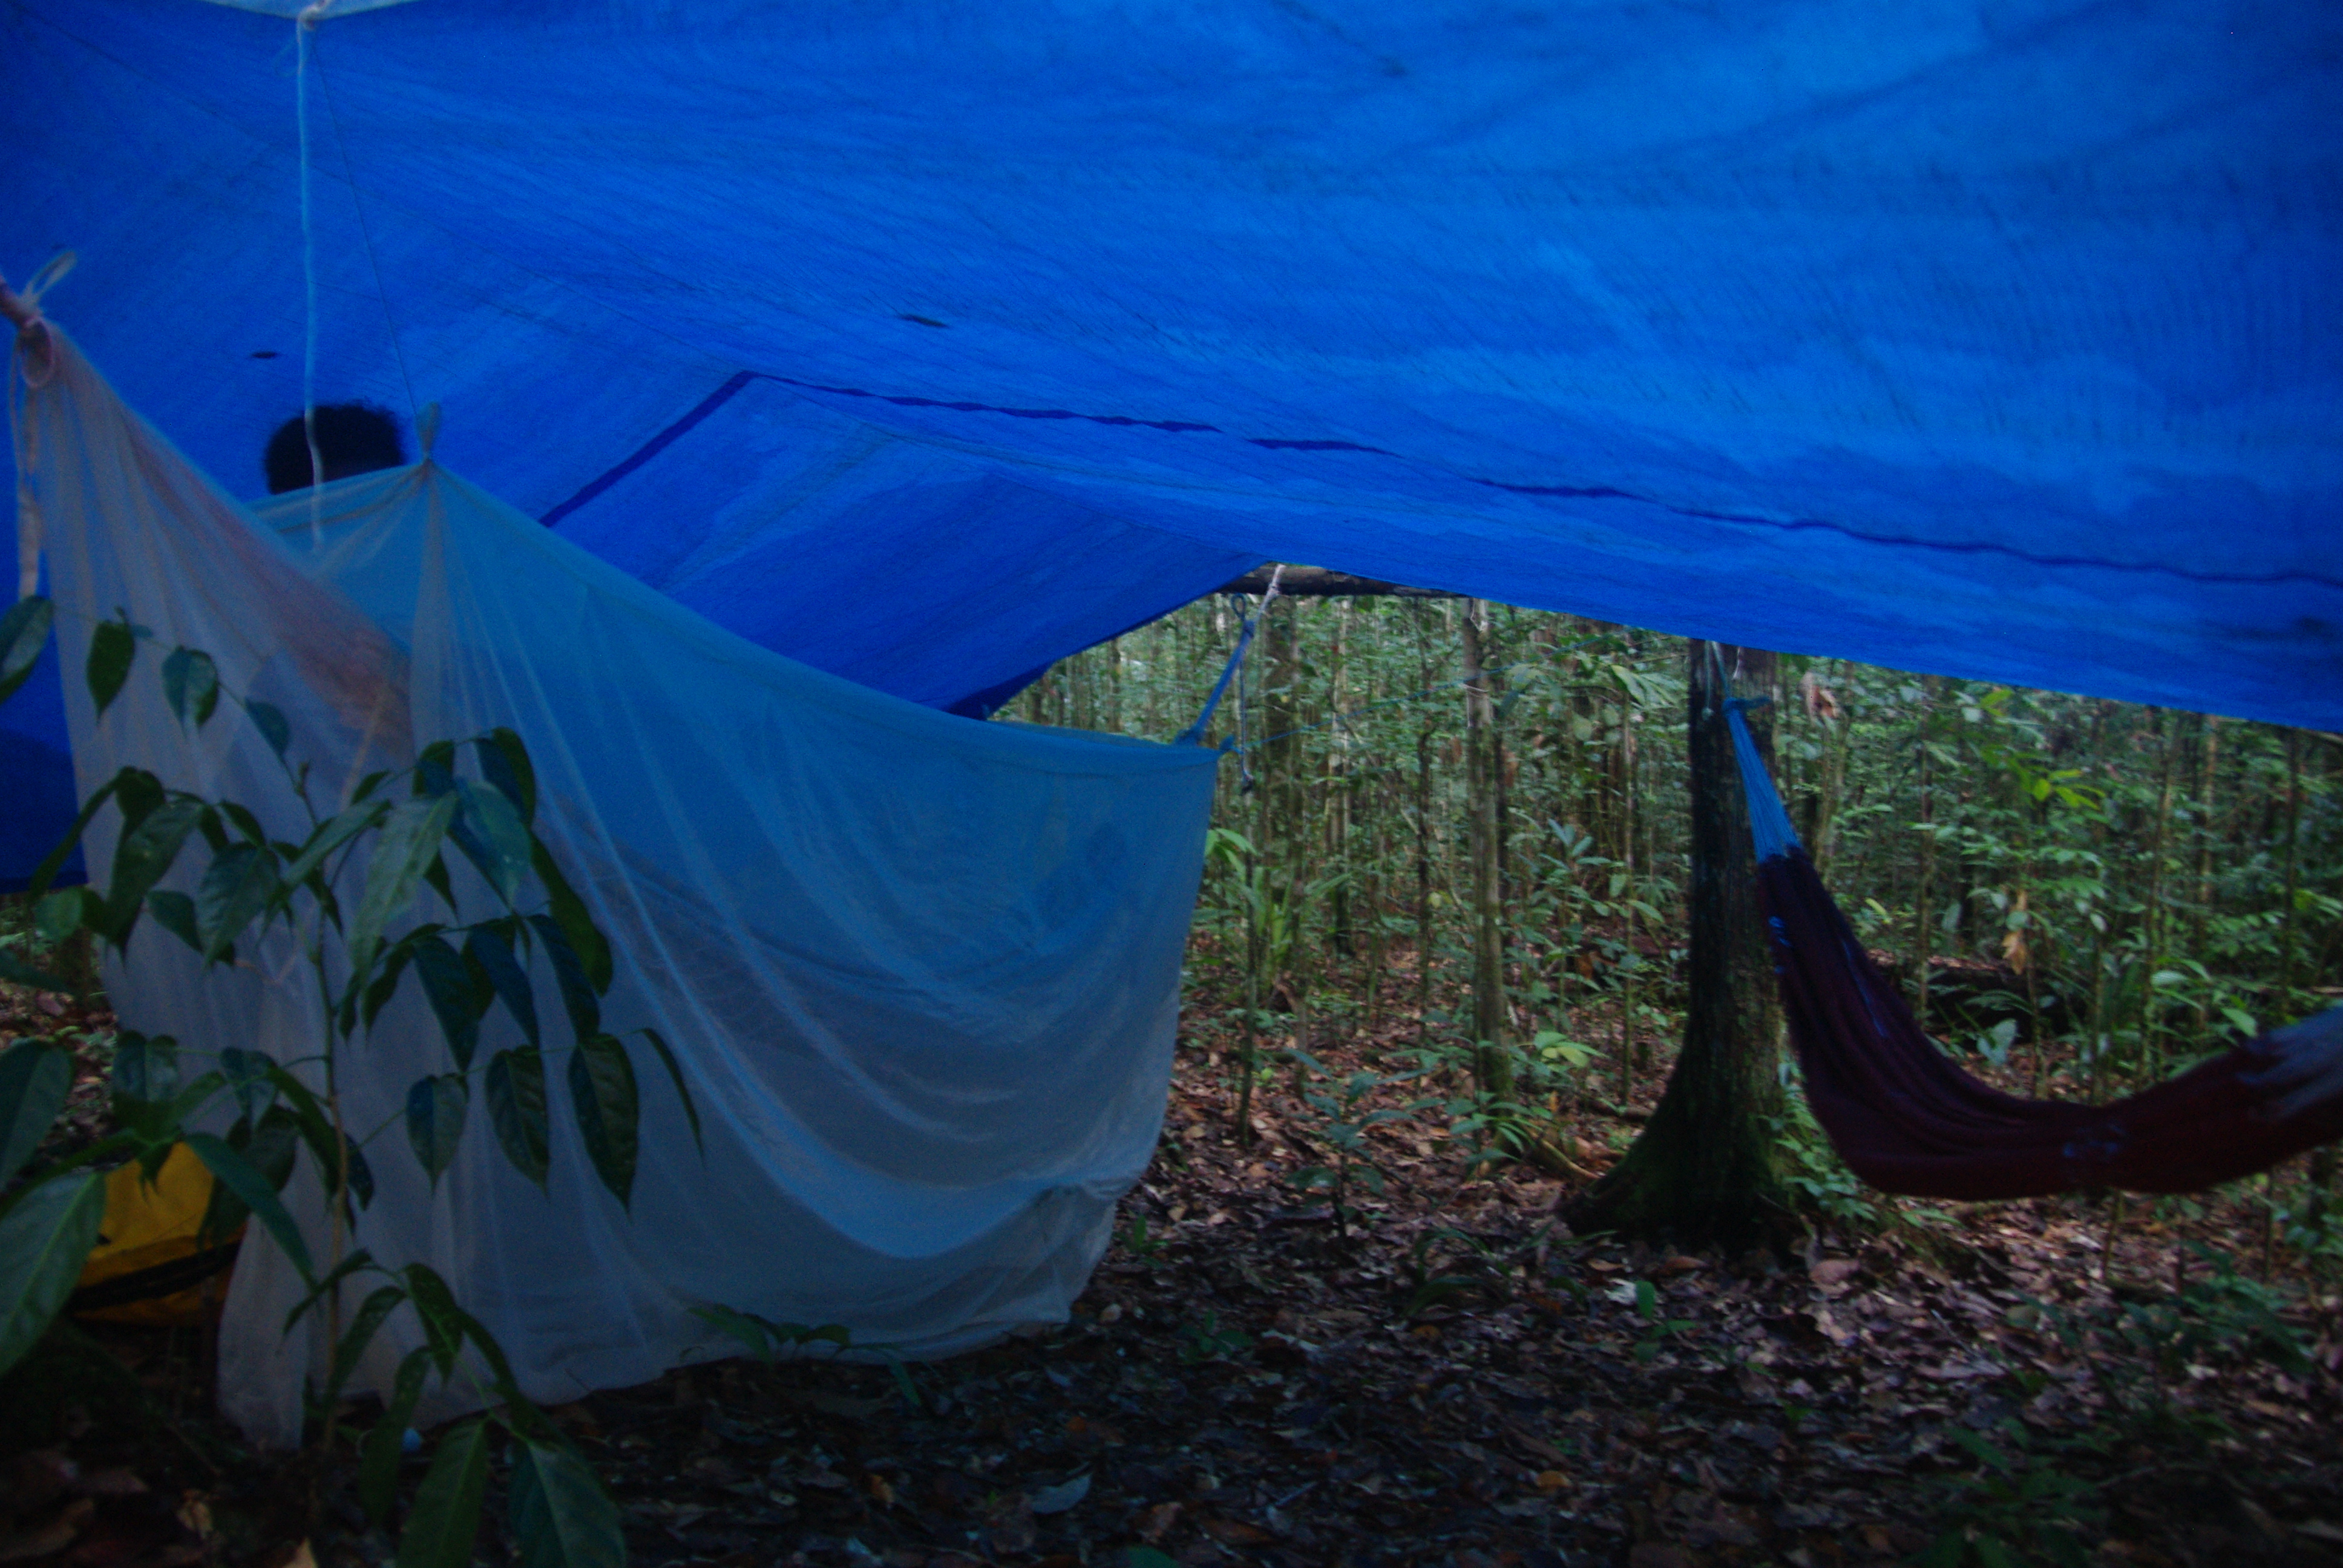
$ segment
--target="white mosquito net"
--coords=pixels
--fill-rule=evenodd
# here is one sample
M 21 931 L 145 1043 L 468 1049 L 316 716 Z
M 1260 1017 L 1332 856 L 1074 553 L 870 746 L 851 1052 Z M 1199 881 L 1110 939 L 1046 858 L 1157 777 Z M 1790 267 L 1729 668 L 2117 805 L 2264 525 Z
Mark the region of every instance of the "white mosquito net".
M 733 1349 L 690 1313 L 705 1302 L 851 1331 L 857 1342 L 932 1355 L 1065 1314 L 1106 1243 L 1114 1200 L 1142 1171 L 1159 1131 L 1214 758 L 1203 751 L 956 719 L 795 664 L 719 629 L 432 463 L 349 479 L 255 514 L 239 508 L 130 410 L 60 334 L 54 372 L 25 395 L 19 457 L 40 513 L 67 669 L 81 669 L 94 626 L 123 610 L 152 634 L 127 689 L 101 719 L 78 678 L 67 682 L 74 759 L 85 794 L 132 762 L 175 786 L 245 802 L 283 838 L 299 839 L 306 819 L 264 736 L 230 706 L 195 735 L 175 719 L 154 669 L 175 646 L 208 651 L 227 691 L 281 708 L 327 811 L 363 770 L 411 761 L 417 745 L 508 725 L 525 739 L 538 779 L 538 829 L 616 950 L 604 1028 L 656 1028 L 676 1049 L 706 1129 L 703 1157 L 663 1072 L 640 1052 L 641 1154 L 629 1214 L 596 1180 L 565 1101 L 558 1050 L 569 1043 L 550 971 L 537 959 L 553 1104 L 550 1179 L 540 1191 L 500 1153 L 477 1095 L 460 1153 L 434 1191 L 398 1131 L 408 1085 L 452 1067 L 437 1025 L 412 979 L 342 1064 L 347 1124 L 385 1131 L 370 1149 L 378 1191 L 356 1235 L 382 1261 L 428 1261 L 505 1345 L 529 1395 L 557 1401 Z M 185 1050 L 257 1045 L 286 1062 L 315 1055 L 324 1031 L 317 1004 L 282 928 L 230 971 L 201 972 L 192 951 L 146 920 L 107 980 L 125 1026 L 176 1036 Z M 322 1333 L 279 1332 L 301 1286 L 290 1265 L 254 1226 L 238 1263 L 222 1330 L 222 1399 L 256 1439 L 296 1438 L 303 1380 L 322 1368 Z M 411 1338 L 387 1332 L 357 1381 L 379 1388 Z M 110 807 L 90 831 L 92 879 L 103 888 L 115 837 Z M 287 1201 L 327 1248 L 316 1184 L 302 1174 Z M 519 1036 L 501 1007 L 487 1015 L 476 1065 Z M 466 909 L 491 912 L 488 892 L 449 858 Z M 199 852 L 173 879 L 192 890 Z

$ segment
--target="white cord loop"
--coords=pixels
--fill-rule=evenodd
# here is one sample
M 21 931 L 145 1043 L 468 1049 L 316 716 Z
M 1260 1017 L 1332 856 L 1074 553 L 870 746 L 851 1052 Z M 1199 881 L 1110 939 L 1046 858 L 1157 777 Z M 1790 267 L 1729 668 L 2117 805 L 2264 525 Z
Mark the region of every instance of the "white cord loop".
M 0 315 L 16 327 L 15 371 L 5 392 L 15 479 L 18 598 L 33 597 L 39 586 L 39 561 L 44 535 L 43 520 L 31 483 L 31 442 L 28 412 L 20 406 L 19 378 L 25 392 L 45 386 L 55 374 L 59 358 L 53 329 L 40 311 L 40 300 L 46 291 L 69 273 L 76 261 L 74 253 L 65 250 L 52 256 L 18 292 L 0 277 Z

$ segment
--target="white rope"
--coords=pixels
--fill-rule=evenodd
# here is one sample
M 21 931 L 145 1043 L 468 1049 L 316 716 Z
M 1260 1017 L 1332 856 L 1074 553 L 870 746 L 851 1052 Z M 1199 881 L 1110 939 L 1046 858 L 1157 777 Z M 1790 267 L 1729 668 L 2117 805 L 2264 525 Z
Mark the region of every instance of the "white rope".
M 313 55 L 318 87 L 333 133 L 365 251 L 377 287 L 392 352 L 405 390 L 410 420 L 419 426 L 422 416 L 404 354 L 401 340 L 364 209 L 364 203 L 331 90 L 329 76 L 320 53 Z
M 316 429 L 315 380 L 318 341 L 318 301 L 311 186 L 311 156 L 307 100 L 313 31 L 332 0 L 316 0 L 296 16 L 297 65 L 297 121 L 298 156 L 298 197 L 305 290 L 305 333 L 302 385 L 302 415 L 306 442 L 311 462 L 310 508 L 311 547 L 321 545 L 323 460 Z

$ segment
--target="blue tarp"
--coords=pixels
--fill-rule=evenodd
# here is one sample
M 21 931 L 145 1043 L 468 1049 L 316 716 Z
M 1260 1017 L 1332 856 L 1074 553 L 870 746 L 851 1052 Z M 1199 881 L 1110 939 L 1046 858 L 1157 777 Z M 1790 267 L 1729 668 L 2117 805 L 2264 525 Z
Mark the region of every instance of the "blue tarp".
M 1754 4 L 1719 9 L 1202 0 L 1188 5 L 416 3 L 326 20 L 313 97 L 322 397 L 445 406 L 441 455 L 491 489 L 720 623 L 801 659 L 939 707 L 963 702 L 1266 558 L 1290 559 L 1745 644 L 2343 729 L 2343 14 L 2320 4 Z M 298 403 L 304 323 L 291 22 L 192 0 L 7 0 L 0 5 L 0 268 L 19 278 L 60 246 L 83 259 L 48 303 L 135 403 L 212 472 L 256 483 L 261 440 Z

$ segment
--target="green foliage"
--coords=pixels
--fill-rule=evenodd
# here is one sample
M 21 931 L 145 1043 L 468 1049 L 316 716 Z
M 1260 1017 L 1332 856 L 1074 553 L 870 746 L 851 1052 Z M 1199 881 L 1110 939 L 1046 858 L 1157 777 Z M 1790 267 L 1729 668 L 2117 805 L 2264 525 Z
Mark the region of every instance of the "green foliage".
M 42 596 L 20 599 L 0 617 L 0 703 L 15 693 L 28 678 L 50 634 L 54 614 L 51 601 Z
M 2189 1281 L 2177 1295 L 2122 1302 L 2113 1326 L 2117 1338 L 2152 1362 L 2165 1376 L 2181 1373 L 2192 1363 L 2262 1358 L 2295 1373 L 2309 1370 L 2309 1352 L 2298 1332 L 2278 1316 L 2286 1298 L 2273 1288 L 2239 1274 L 2230 1255 L 2191 1241 L 2187 1249 L 2212 1271 Z
M 1838 1223 L 1862 1230 L 1876 1229 L 1883 1217 L 1869 1191 L 1839 1159 L 1792 1075 L 1785 1101 L 1787 1113 L 1771 1121 L 1779 1146 L 1785 1155 L 1785 1180 L 1801 1197 L 1804 1209 Z
M 1665 1317 L 1657 1286 L 1649 1280 L 1635 1280 L 1631 1284 L 1634 1309 L 1644 1328 L 1632 1352 L 1636 1361 L 1646 1364 L 1659 1354 L 1669 1338 L 1686 1332 L 1696 1326 L 1693 1320 Z
M 1145 1214 L 1133 1215 L 1119 1240 L 1120 1248 L 1129 1256 L 1151 1268 L 1157 1267 L 1169 1242 L 1164 1238 L 1151 1234 Z
M 693 1314 L 734 1340 L 768 1364 L 810 1356 L 818 1347 L 828 1347 L 823 1352 L 831 1357 L 850 1350 L 880 1359 L 888 1367 L 899 1392 L 910 1408 L 921 1408 L 924 1402 L 908 1367 L 892 1345 L 880 1344 L 854 1345 L 849 1329 L 836 1323 L 815 1326 L 791 1322 L 777 1322 L 755 1313 L 717 1304 L 692 1307 Z
M 41 1337 L 68 1298 L 97 1236 L 106 1204 L 105 1181 L 97 1172 L 78 1169 L 17 1192 L 0 1213 L 0 1372 L 14 1365 Z
M 108 887 L 48 892 L 35 908 L 37 934 L 53 946 L 84 933 L 122 950 L 146 918 L 212 967 L 275 941 L 305 964 L 325 1005 L 325 1033 L 310 1063 L 330 1087 L 337 1054 L 357 1045 L 410 970 L 419 978 L 448 1051 L 448 1067 L 411 1085 L 400 1120 L 412 1153 L 435 1182 L 461 1147 L 478 1071 L 499 1146 L 518 1170 L 542 1185 L 550 1161 L 543 1040 L 524 956 L 544 948 L 572 1033 L 566 1050 L 572 1109 L 597 1176 L 624 1203 L 634 1178 L 640 1101 L 625 1044 L 600 1026 L 599 998 L 611 980 L 609 948 L 533 832 L 534 774 L 517 736 L 500 729 L 473 742 L 481 777 L 458 777 L 456 744 L 427 747 L 412 769 L 372 775 L 329 817 L 316 810 L 283 714 L 266 703 L 241 701 L 310 819 L 299 841 L 273 839 L 247 807 L 167 786 L 155 772 L 126 766 L 98 791 L 33 879 L 40 892 L 107 802 L 121 817 Z M 134 1160 L 151 1176 L 182 1141 L 216 1178 L 206 1229 L 219 1235 L 249 1216 L 261 1223 L 308 1286 L 285 1327 L 327 1312 L 347 1288 L 378 1281 L 343 1325 L 314 1412 L 330 1433 L 342 1392 L 375 1336 L 402 1310 L 413 1315 L 426 1343 L 402 1362 L 381 1417 L 363 1439 L 358 1493 L 377 1523 L 391 1513 L 404 1435 L 429 1377 L 467 1383 L 490 1412 L 444 1435 L 407 1514 L 397 1549 L 401 1563 L 458 1566 L 472 1560 L 497 1431 L 507 1433 L 514 1460 L 513 1526 L 526 1563 L 608 1564 L 625 1559 L 616 1513 L 592 1475 L 519 1391 L 502 1349 L 427 1266 L 384 1267 L 362 1246 L 320 1263 L 279 1194 L 305 1150 L 335 1211 L 337 1248 L 374 1195 L 366 1143 L 390 1130 L 348 1131 L 333 1091 L 240 1043 L 207 1051 L 124 1030 L 111 1062 L 115 1131 L 71 1157 L 32 1163 L 70 1085 L 70 1062 L 57 1047 L 21 1041 L 0 1056 L 0 1184 L 25 1171 L 0 1210 L 0 1372 L 45 1333 L 78 1277 L 104 1215 L 106 1167 Z M 161 660 L 162 695 L 185 730 L 200 730 L 229 697 L 209 656 L 182 647 Z M 126 689 L 147 632 L 123 616 L 94 628 L 85 678 L 101 717 Z M 425 890 L 458 919 L 444 852 L 450 844 L 476 868 L 503 910 L 472 924 L 402 926 Z M 0 621 L 0 697 L 14 689 L 46 628 L 46 610 L 19 605 Z M 481 1020 L 500 1002 L 529 1042 L 475 1067 Z M 667 1044 L 643 1030 L 693 1121 L 698 1116 Z M 223 1099 L 237 1112 L 225 1135 L 195 1127 Z M 6 978 L 64 988 L 11 954 Z M 366 872 L 353 900 L 344 873 L 362 859 Z M 540 910 L 522 905 L 532 880 L 545 894 Z
M 1421 1074 L 1383 1074 L 1362 1069 L 1338 1080 L 1315 1057 L 1299 1050 L 1289 1053 L 1302 1074 L 1303 1101 L 1320 1115 L 1314 1136 L 1334 1156 L 1332 1163 L 1308 1166 L 1294 1172 L 1288 1180 L 1304 1191 L 1327 1191 L 1339 1235 L 1346 1238 L 1353 1214 L 1349 1199 L 1354 1183 L 1379 1196 L 1383 1190 L 1384 1175 L 1373 1158 L 1366 1136 L 1370 1129 L 1411 1117 L 1435 1101 L 1420 1099 L 1406 1104 L 1368 1108 L 1368 1101 L 1381 1091 L 1413 1080 Z
M 508 1503 L 511 1533 L 519 1549 L 519 1568 L 624 1568 L 628 1557 L 616 1506 L 586 1462 L 567 1446 L 525 1438 L 513 1442 Z
M 2050 1563 L 2083 1568 L 2091 1559 L 2092 1531 L 2104 1520 L 2104 1511 L 2091 1502 L 2096 1486 L 2060 1469 L 2052 1452 L 2036 1450 L 2027 1430 L 2016 1419 L 2005 1419 L 1996 1429 L 2000 1443 L 1958 1425 L 1946 1428 L 1946 1435 L 1975 1459 L 1977 1468 L 1967 1475 L 1940 1482 L 1939 1534 L 1913 1562 L 1914 1568 L 2019 1568 L 2020 1564 Z
M 692 1314 L 739 1342 L 757 1357 L 770 1363 L 805 1356 L 817 1345 L 828 1345 L 830 1354 L 850 1346 L 850 1332 L 842 1325 L 830 1324 L 816 1326 L 792 1322 L 777 1322 L 754 1313 L 715 1303 L 692 1307 Z
M 1181 1342 L 1177 1353 L 1183 1365 L 1232 1358 L 1249 1348 L 1252 1342 L 1251 1335 L 1232 1327 L 1222 1327 L 1215 1312 L 1206 1311 L 1201 1322 L 1185 1322 L 1180 1326 Z

